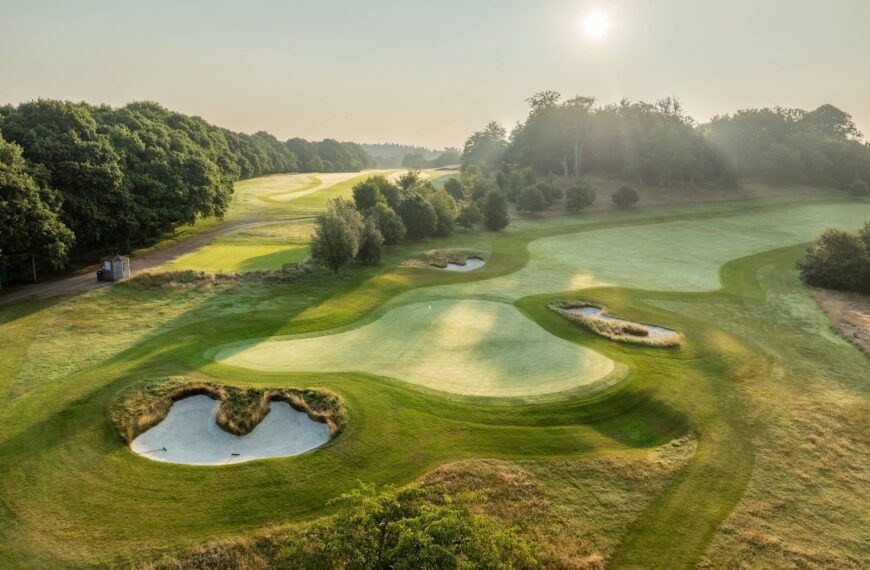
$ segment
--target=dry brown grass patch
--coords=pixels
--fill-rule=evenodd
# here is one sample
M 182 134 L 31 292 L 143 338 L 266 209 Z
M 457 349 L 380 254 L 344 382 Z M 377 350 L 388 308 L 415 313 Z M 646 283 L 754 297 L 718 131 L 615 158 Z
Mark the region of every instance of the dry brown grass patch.
M 478 460 L 456 463 L 439 468 L 424 478 L 425 483 L 443 487 L 448 494 L 454 495 L 473 490 L 486 490 L 487 500 L 476 506 L 478 512 L 493 517 L 506 526 L 516 528 L 526 538 L 533 540 L 541 546 L 543 561 L 547 568 L 582 569 L 602 569 L 630 524 L 655 496 L 663 490 L 694 453 L 696 441 L 688 435 L 638 457 L 623 457 L 584 459 L 571 461 L 531 461 L 515 462 L 491 460 Z
M 816 288 L 811 288 L 810 291 L 812 296 L 826 313 L 833 328 L 845 338 L 853 343 L 866 353 L 870 355 L 870 296 L 857 293 Z

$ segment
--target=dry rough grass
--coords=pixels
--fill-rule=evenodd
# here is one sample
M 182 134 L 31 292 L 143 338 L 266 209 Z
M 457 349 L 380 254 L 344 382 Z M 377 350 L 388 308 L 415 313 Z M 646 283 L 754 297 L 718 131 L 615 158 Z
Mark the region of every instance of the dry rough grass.
M 430 250 L 408 259 L 404 263 L 404 265 L 419 267 L 429 267 L 446 268 L 448 263 L 454 263 L 464 265 L 469 258 L 476 257 L 485 260 L 487 256 L 484 252 L 476 250 L 466 249 L 456 249 L 452 250 Z
M 694 452 L 696 443 L 692 437 L 684 437 L 638 457 L 616 457 L 561 461 L 516 462 L 492 460 L 479 460 L 457 463 L 441 467 L 423 478 L 427 484 L 443 486 L 448 494 L 455 495 L 468 491 L 487 489 L 488 500 L 475 507 L 479 512 L 495 518 L 506 526 L 518 528 L 523 536 L 538 543 L 542 549 L 542 558 L 547 568 L 566 569 L 599 569 L 604 567 L 630 524 L 655 496 L 665 488 L 674 476 L 688 461 Z
M 811 288 L 810 293 L 827 315 L 833 328 L 839 332 L 842 336 L 856 345 L 870 356 L 870 296 L 856 293 L 815 288 Z
M 271 401 L 285 401 L 298 411 L 305 412 L 312 420 L 327 424 L 332 435 L 338 433 L 346 423 L 346 413 L 337 395 L 323 390 L 301 390 L 286 388 L 254 388 L 225 385 L 183 377 L 167 377 L 149 380 L 133 385 L 119 393 L 111 405 L 111 418 L 122 439 L 128 443 L 164 419 L 174 402 L 195 395 L 205 395 L 221 401 L 216 418 L 218 425 L 227 432 L 239 435 L 247 435 L 267 415 Z
M 258 570 L 272 567 L 269 561 L 269 554 L 275 551 L 274 545 L 267 539 L 254 542 L 248 539 L 239 539 L 232 541 L 219 542 L 195 547 L 181 557 L 166 555 L 155 561 L 136 566 L 137 570 Z
M 761 568 L 794 569 L 814 568 L 861 569 L 870 567 L 868 500 L 870 493 L 870 406 L 866 397 L 867 356 L 830 331 L 828 320 L 808 294 L 798 293 L 797 275 L 769 267 L 758 272 L 768 291 L 763 305 L 752 304 L 752 310 L 735 312 L 724 306 L 662 303 L 666 307 L 718 323 L 762 346 L 771 355 L 773 373 L 759 381 L 741 384 L 739 397 L 750 420 L 764 426 L 756 438 L 753 472 L 745 494 L 715 535 L 700 566 L 706 568 L 752 569 Z
M 682 344 L 683 338 L 681 334 L 677 333 L 663 337 L 650 336 L 650 330 L 645 324 L 626 321 L 616 321 L 598 318 L 591 315 L 586 315 L 570 312 L 569 309 L 584 307 L 598 307 L 589 303 L 577 301 L 555 301 L 548 304 L 549 308 L 558 314 L 569 320 L 577 323 L 598 335 L 617 341 L 632 344 L 657 347 L 676 347 Z
M 308 265 L 300 264 L 297 269 L 285 271 L 271 270 L 261 270 L 242 272 L 213 273 L 193 270 L 170 271 L 157 273 L 142 273 L 123 283 L 122 286 L 139 289 L 209 289 L 216 286 L 233 286 L 263 283 L 295 283 L 315 278 L 319 270 Z
M 474 460 L 443 466 L 425 476 L 422 483 L 452 496 L 483 490 L 486 498 L 473 504 L 473 511 L 492 517 L 507 527 L 513 527 L 524 537 L 537 543 L 541 550 L 538 555 L 548 569 L 603 569 L 629 525 L 656 495 L 663 490 L 694 453 L 696 441 L 688 435 L 638 457 L 587 459 L 571 461 L 548 461 L 518 462 L 491 460 Z M 240 568 L 250 570 L 276 567 L 274 558 L 288 529 L 275 528 L 256 539 L 244 538 L 211 543 L 174 556 L 167 555 L 153 562 L 140 566 L 140 570 L 221 569 Z

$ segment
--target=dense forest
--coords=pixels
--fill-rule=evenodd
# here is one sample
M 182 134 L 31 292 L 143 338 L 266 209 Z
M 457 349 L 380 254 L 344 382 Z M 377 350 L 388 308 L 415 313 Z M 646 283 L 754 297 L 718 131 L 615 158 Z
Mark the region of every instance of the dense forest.
M 141 243 L 200 217 L 221 216 L 227 211 L 235 180 L 269 174 L 302 171 L 356 171 L 374 166 L 374 160 L 357 144 L 327 140 L 312 142 L 297 138 L 282 142 L 267 133 L 243 134 L 217 127 L 200 118 L 172 112 L 155 103 L 137 102 L 118 108 L 50 100 L 40 100 L 0 109 L 0 261 L 13 267 L 22 254 L 35 254 L 41 267 L 60 268 L 66 264 L 70 254 L 115 249 L 128 251 L 132 243 Z
M 624 100 L 617 104 L 600 106 L 592 97 L 575 97 L 564 101 L 555 91 L 542 91 L 529 98 L 530 110 L 527 119 L 516 126 L 510 134 L 498 123 L 490 123 L 467 139 L 462 152 L 463 166 L 478 165 L 490 171 L 501 163 L 533 168 L 538 172 L 576 178 L 589 174 L 613 177 L 647 185 L 670 186 L 707 184 L 732 185 L 740 178 L 783 184 L 798 183 L 847 189 L 862 185 L 860 181 L 870 179 L 870 146 L 860 140 L 861 136 L 848 114 L 830 105 L 824 105 L 813 111 L 780 108 L 747 110 L 715 118 L 706 124 L 699 124 L 686 114 L 678 99 L 666 98 L 654 104 Z

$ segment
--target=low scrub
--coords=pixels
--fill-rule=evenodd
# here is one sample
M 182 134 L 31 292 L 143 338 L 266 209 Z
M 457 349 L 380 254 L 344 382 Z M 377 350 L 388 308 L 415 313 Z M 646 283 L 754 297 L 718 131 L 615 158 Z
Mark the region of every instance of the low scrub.
M 464 568 L 542 569 L 537 544 L 524 538 L 515 529 L 504 529 L 496 519 L 476 512 L 486 501 L 486 495 L 479 491 L 448 495 L 441 486 L 417 483 L 402 488 L 386 487 L 379 489 L 372 484 L 365 484 L 329 502 L 338 509 L 336 513 L 306 526 L 273 532 L 258 538 L 215 543 L 198 547 L 177 557 L 168 555 L 152 563 L 140 566 L 140 570 L 176 570 L 192 568 L 296 569 L 385 568 L 455 569 Z
M 337 395 L 327 391 L 269 387 L 265 388 L 224 385 L 182 377 L 164 377 L 135 384 L 120 392 L 111 405 L 110 416 L 122 439 L 129 443 L 165 418 L 174 402 L 195 395 L 205 395 L 221 402 L 216 418 L 218 425 L 227 432 L 240 436 L 250 433 L 267 414 L 272 401 L 285 401 L 297 410 L 306 413 L 312 420 L 327 424 L 332 435 L 340 432 L 346 422 L 346 412 Z
M 467 262 L 469 258 L 475 258 L 486 259 L 486 255 L 482 252 L 477 250 L 458 249 L 454 250 L 430 250 L 404 261 L 406 265 L 425 267 L 447 268 L 448 263 L 454 263 L 463 265 Z
M 205 289 L 217 286 L 238 285 L 264 283 L 293 283 L 311 281 L 318 278 L 322 271 L 318 268 L 302 264 L 286 270 L 264 270 L 245 272 L 213 273 L 193 270 L 171 271 L 155 273 L 142 273 L 129 280 L 122 283 L 122 286 L 143 289 L 171 289 L 198 288 Z
M 662 336 L 650 335 L 650 328 L 646 325 L 625 320 L 614 320 L 601 318 L 594 315 L 588 315 L 572 312 L 570 310 L 585 307 L 601 308 L 596 305 L 580 301 L 574 301 L 560 300 L 549 303 L 547 307 L 569 320 L 579 324 L 596 334 L 620 342 L 660 347 L 673 347 L 682 345 L 682 335 L 674 331 L 672 335 Z

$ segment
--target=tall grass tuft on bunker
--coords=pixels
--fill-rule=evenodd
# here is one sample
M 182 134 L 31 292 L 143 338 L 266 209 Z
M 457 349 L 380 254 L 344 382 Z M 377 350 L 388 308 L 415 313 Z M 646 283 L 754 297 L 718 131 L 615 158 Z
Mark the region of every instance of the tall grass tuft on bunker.
M 567 319 L 580 325 L 594 333 L 615 341 L 654 347 L 678 347 L 682 345 L 683 335 L 675 331 L 665 331 L 659 327 L 608 316 L 603 316 L 605 308 L 582 301 L 559 300 L 548 303 L 548 308 Z M 573 309 L 589 308 L 597 309 L 599 313 L 585 314 Z
M 290 388 L 259 388 L 225 385 L 182 377 L 163 377 L 143 381 L 132 385 L 119 393 L 111 403 L 110 416 L 120 436 L 126 443 L 130 443 L 139 435 L 162 421 L 168 413 L 174 402 L 195 395 L 205 395 L 221 402 L 216 415 L 217 424 L 227 432 L 240 436 L 247 435 L 258 425 L 269 412 L 271 401 L 284 401 L 298 411 L 306 413 L 312 420 L 327 424 L 331 435 L 339 433 L 346 423 L 347 418 L 345 409 L 337 395 L 325 390 L 302 390 Z

